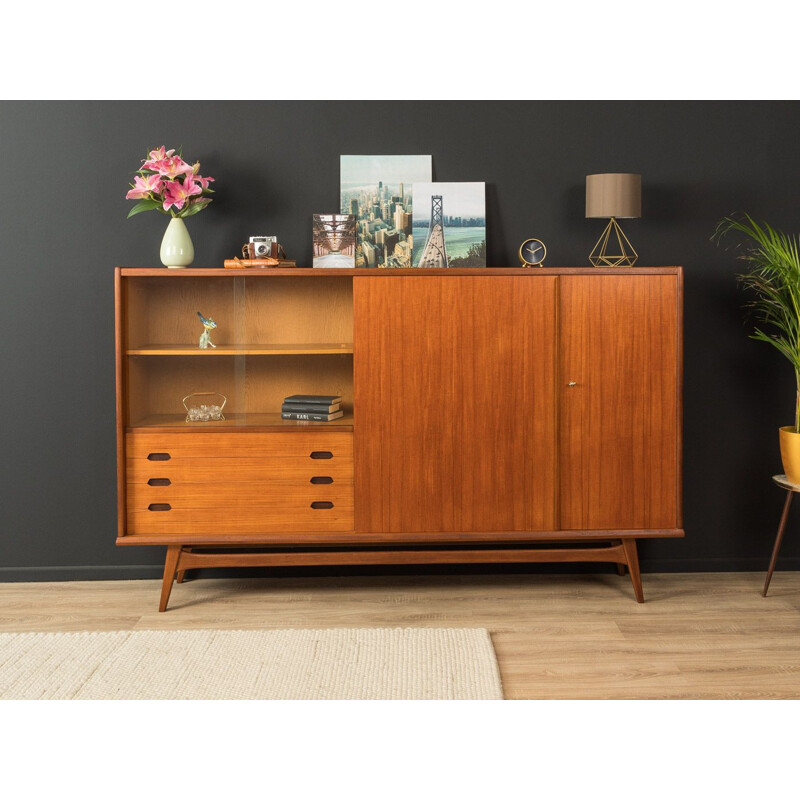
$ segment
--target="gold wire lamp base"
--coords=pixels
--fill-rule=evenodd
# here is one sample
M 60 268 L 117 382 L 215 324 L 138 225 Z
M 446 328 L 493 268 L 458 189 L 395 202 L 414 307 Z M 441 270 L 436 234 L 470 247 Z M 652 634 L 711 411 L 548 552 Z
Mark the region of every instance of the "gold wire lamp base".
M 616 220 L 613 216 L 588 257 L 593 267 L 630 267 L 635 265 L 638 255 L 623 232 Z M 615 254 L 608 253 L 608 245 L 613 233 L 616 237 L 619 252 Z

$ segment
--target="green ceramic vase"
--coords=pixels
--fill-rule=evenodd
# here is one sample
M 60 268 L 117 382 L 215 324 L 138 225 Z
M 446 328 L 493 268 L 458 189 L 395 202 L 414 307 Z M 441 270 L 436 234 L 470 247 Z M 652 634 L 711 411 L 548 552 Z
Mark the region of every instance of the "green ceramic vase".
M 190 265 L 194 259 L 194 247 L 183 219 L 175 217 L 170 220 L 161 243 L 160 252 L 160 258 L 165 267 L 172 268 L 184 268 Z

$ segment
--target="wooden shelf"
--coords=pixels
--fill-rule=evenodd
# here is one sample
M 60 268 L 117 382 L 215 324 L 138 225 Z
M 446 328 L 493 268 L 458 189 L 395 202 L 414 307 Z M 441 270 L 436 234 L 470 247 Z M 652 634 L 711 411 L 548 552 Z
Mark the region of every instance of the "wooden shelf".
M 623 275 L 645 275 L 664 274 L 677 275 L 682 267 L 674 266 L 644 266 L 607 268 L 598 268 L 587 266 L 524 268 L 518 267 L 418 268 L 387 269 L 383 268 L 262 268 L 230 269 L 206 267 L 192 267 L 184 269 L 116 267 L 122 277 L 155 277 L 175 279 L 190 279 L 196 277 L 253 278 L 279 278 L 286 277 L 312 279 L 321 279 L 333 277 L 341 277 L 434 276 L 438 275 L 455 276 L 526 276 L 530 277 L 545 275 L 601 275 L 606 274 Z
M 239 430 L 251 432 L 261 432 L 301 430 L 312 428 L 321 428 L 334 431 L 353 431 L 353 413 L 346 413 L 340 418 L 327 422 L 284 420 L 279 413 L 225 414 L 226 419 L 222 421 L 206 422 L 186 422 L 183 414 L 166 414 L 150 415 L 136 421 L 126 429 L 128 432 L 145 429 L 152 432 L 162 432 L 217 430 L 223 429 L 227 432 Z
M 353 354 L 353 343 L 277 343 L 271 344 L 218 345 L 214 348 L 202 349 L 195 345 L 169 344 L 156 344 L 126 349 L 127 356 L 248 356 L 271 355 L 305 355 Z

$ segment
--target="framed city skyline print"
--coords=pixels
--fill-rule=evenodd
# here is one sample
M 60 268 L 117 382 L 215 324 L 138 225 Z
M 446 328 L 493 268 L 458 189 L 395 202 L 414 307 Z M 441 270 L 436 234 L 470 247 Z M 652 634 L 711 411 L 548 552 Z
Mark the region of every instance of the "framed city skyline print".
M 432 155 L 341 155 L 340 160 L 340 213 L 356 216 L 356 234 L 355 267 L 407 268 L 412 266 L 413 242 L 413 206 L 412 185 L 416 182 L 428 182 L 432 180 Z
M 313 255 L 312 267 L 317 268 L 353 268 L 355 264 L 356 236 L 356 217 L 348 214 L 313 214 L 312 219 Z
M 486 267 L 485 182 L 421 183 L 413 184 L 413 195 L 416 212 L 413 221 L 412 235 L 413 239 L 412 266 L 424 268 Z

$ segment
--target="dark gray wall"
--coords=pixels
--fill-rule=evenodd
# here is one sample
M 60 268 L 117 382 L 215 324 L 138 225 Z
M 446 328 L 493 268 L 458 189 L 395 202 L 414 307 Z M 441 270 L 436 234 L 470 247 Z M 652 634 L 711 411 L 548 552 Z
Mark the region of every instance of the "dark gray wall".
M 645 542 L 640 549 L 644 570 L 765 569 L 783 499 L 769 477 L 780 470 L 776 428 L 791 421 L 794 397 L 791 370 L 769 347 L 746 338 L 733 254 L 710 244 L 709 237 L 721 216 L 744 210 L 790 232 L 798 229 L 800 103 L 780 102 L 219 102 L 5 102 L 0 105 L 0 244 L 2 248 L 0 295 L 0 423 L 3 438 L 0 495 L 0 580 L 156 576 L 164 552 L 159 548 L 116 548 L 112 267 L 159 266 L 158 247 L 167 219 L 153 212 L 125 221 L 131 203 L 123 199 L 133 171 L 150 146 L 184 147 L 185 156 L 217 179 L 215 203 L 187 223 L 196 247 L 196 266 L 221 266 L 251 233 L 275 233 L 299 264 L 311 263 L 310 215 L 338 208 L 339 154 L 432 153 L 437 181 L 486 181 L 489 266 L 515 266 L 518 243 L 532 235 L 547 242 L 549 266 L 587 265 L 587 255 L 603 227 L 601 221 L 583 219 L 584 175 L 594 172 L 629 171 L 643 173 L 643 218 L 623 225 L 645 265 L 685 265 L 685 539 Z M 800 569 L 800 532 L 789 531 L 781 565 Z

